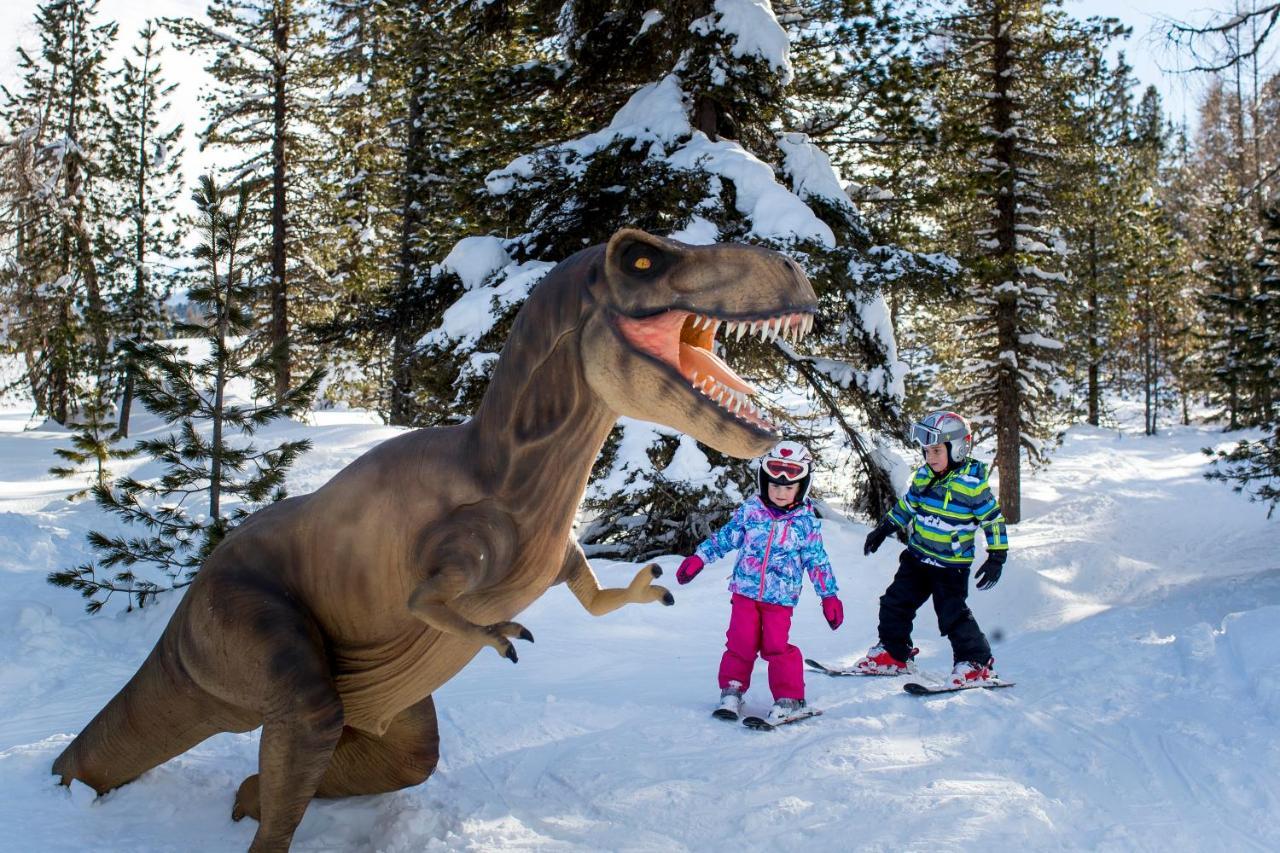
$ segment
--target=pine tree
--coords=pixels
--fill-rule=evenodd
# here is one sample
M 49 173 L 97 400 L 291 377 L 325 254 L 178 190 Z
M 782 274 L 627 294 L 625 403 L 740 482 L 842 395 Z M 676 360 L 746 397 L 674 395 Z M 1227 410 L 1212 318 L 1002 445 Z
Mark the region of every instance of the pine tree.
M 326 155 L 319 172 L 316 228 L 324 237 L 312 251 L 326 272 L 327 288 L 308 301 L 311 308 L 299 314 L 304 336 L 325 347 L 332 374 L 325 388 L 325 398 L 387 414 L 388 361 L 386 341 L 362 320 L 394 285 L 400 220 L 400 165 L 403 159 L 407 76 L 410 65 L 398 50 L 407 22 L 397 5 L 389 0 L 328 0 L 320 5 L 325 37 L 319 84 L 333 94 L 322 100 L 323 120 L 316 123 Z
M 1125 241 L 1129 208 L 1140 196 L 1141 177 L 1131 139 L 1133 78 L 1122 54 L 1114 68 L 1100 50 L 1093 51 L 1078 82 L 1081 91 L 1077 121 L 1071 124 L 1070 152 L 1065 171 L 1070 180 L 1061 210 L 1065 237 L 1073 249 L 1066 261 L 1072 287 L 1058 299 L 1063 336 L 1076 343 L 1065 352 L 1064 366 L 1077 398 L 1083 398 L 1086 422 L 1099 425 L 1107 390 L 1115 391 L 1123 378 L 1123 368 L 1115 357 L 1128 335 L 1128 298 Z
M 88 494 L 93 487 L 105 488 L 110 478 L 110 462 L 135 456 L 134 448 L 122 448 L 117 445 L 120 439 L 115 420 L 116 409 L 105 387 L 95 386 L 88 396 L 79 401 L 71 439 L 72 448 L 54 448 L 53 453 L 70 464 L 49 468 L 50 473 L 62 478 L 79 478 L 85 473 L 83 466 L 92 464 L 93 483 L 68 495 L 68 500 L 75 500 Z
M 1280 208 L 1273 207 L 1264 212 L 1264 231 L 1256 267 L 1259 274 L 1258 290 L 1251 301 L 1255 319 L 1253 330 L 1257 336 L 1249 341 L 1256 349 L 1250 352 L 1259 358 L 1260 372 L 1265 375 L 1267 420 L 1262 424 L 1268 434 L 1255 441 L 1241 440 L 1231 451 L 1219 451 L 1216 455 L 1217 464 L 1206 474 L 1206 478 L 1232 482 L 1234 491 L 1248 493 L 1251 500 L 1269 503 L 1268 518 L 1272 515 L 1280 499 L 1280 410 Z M 1211 449 L 1205 449 L 1207 455 L 1215 455 Z
M 167 297 L 180 252 L 181 222 L 175 211 L 175 200 L 181 189 L 181 150 L 179 142 L 184 125 L 169 123 L 170 99 L 177 85 L 165 82 L 161 64 L 160 32 L 154 21 L 148 21 L 139 33 L 130 58 L 126 58 L 112 94 L 114 108 L 104 177 L 114 185 L 116 203 L 112 217 L 122 223 L 122 231 L 110 234 L 109 244 L 125 243 L 127 248 L 110 251 L 105 245 L 101 254 L 106 259 L 114 309 L 111 323 L 117 335 L 138 342 L 156 339 L 163 329 L 162 301 Z M 128 437 L 136 372 L 135 366 L 125 363 L 120 400 L 118 434 Z
M 274 391 L 274 360 L 271 352 L 248 358 L 241 336 L 249 329 L 253 291 L 250 264 L 244 253 L 251 194 L 248 186 L 240 185 L 231 208 L 213 178 L 205 176 L 193 195 L 200 241 L 194 253 L 201 278 L 190 285 L 189 296 L 206 311 L 202 324 L 186 331 L 198 331 L 208 352 L 203 356 L 153 342 L 128 344 L 138 369 L 137 394 L 144 407 L 161 418 L 172 431 L 137 442 L 137 449 L 165 468 L 162 476 L 151 482 L 125 475 L 110 487 L 99 485 L 92 490 L 99 506 L 144 531 L 136 536 L 90 533 L 87 540 L 100 554 L 98 560 L 50 574 L 49 582 L 78 591 L 86 599 L 89 612 L 97 612 L 115 593 L 125 594 L 132 606 L 143 607 L 161 592 L 187 586 L 218 542 L 259 504 L 284 498 L 283 482 L 288 467 L 311 446 L 308 440 L 288 441 L 262 449 L 248 440 L 263 426 L 304 409 L 323 376 L 318 372 L 274 402 L 263 405 L 237 401 L 228 394 L 232 382 L 253 381 L 256 396 Z M 152 568 L 140 574 L 138 566 Z
M 1119 351 L 1127 354 L 1135 367 L 1144 401 L 1144 430 L 1147 435 L 1156 434 L 1160 412 L 1173 406 L 1186 389 L 1178 387 L 1184 374 L 1184 360 L 1190 336 L 1191 301 L 1188 297 L 1189 260 L 1185 238 L 1178 232 L 1176 213 L 1164 200 L 1175 192 L 1169 181 L 1177 172 L 1168 168 L 1167 155 L 1169 132 L 1164 121 L 1158 93 L 1150 86 L 1145 92 L 1135 114 L 1128 152 L 1131 195 L 1125 205 L 1121 259 L 1130 300 L 1133 332 L 1115 343 Z
M 475 191 L 489 171 L 513 158 L 522 133 L 552 131 L 559 123 L 555 110 L 538 99 L 555 69 L 538 60 L 541 36 L 503 17 L 497 7 L 444 7 L 415 0 L 388 0 L 372 19 L 359 8 L 331 4 L 335 22 L 329 69 L 346 69 L 338 90 L 347 94 L 334 112 L 334 126 L 368 121 L 386 141 L 384 146 L 362 146 L 331 184 L 336 187 L 335 210 L 366 209 L 379 233 L 394 232 L 378 246 L 358 267 L 336 259 L 337 295 L 325 306 L 327 313 L 315 326 L 313 334 L 380 382 L 373 403 L 390 424 L 431 425 L 452 422 L 450 381 L 458 367 L 445 352 L 443 366 L 416 345 L 420 337 L 439 324 L 443 311 L 462 293 L 456 279 L 438 266 L 455 242 L 490 221 L 487 209 L 476 203 Z
M 1065 248 L 1055 190 L 1063 186 L 1062 171 L 1068 158 L 1061 147 L 1075 112 L 1074 99 L 1093 46 L 1116 32 L 1113 22 L 1079 23 L 1065 16 L 1056 0 L 971 0 L 939 21 L 937 62 L 942 69 L 938 98 L 944 154 L 938 183 L 947 200 L 939 215 L 950 248 L 969 271 L 968 310 L 949 310 L 935 320 L 945 332 L 938 350 L 944 364 L 952 365 L 952 390 L 961 409 L 970 414 L 980 435 L 995 432 L 1000 504 L 1009 522 L 1020 520 L 1020 469 L 1023 450 L 1033 462 L 1040 459 L 1066 413 L 1057 294 L 1070 284 L 1060 260 Z
M 958 264 L 933 244 L 930 214 L 945 200 L 938 196 L 937 167 L 938 117 L 933 96 L 941 69 L 920 59 L 932 29 L 929 7 L 863 0 L 852 3 L 817 0 L 787 10 L 795 76 L 785 107 L 789 123 L 801 129 L 828 154 L 843 176 L 858 176 L 845 184 L 845 191 L 856 206 L 875 246 L 904 246 L 931 254 L 912 256 L 899 255 L 876 276 L 888 304 L 898 358 L 909 367 L 904 379 L 906 410 L 921 412 L 938 406 L 932 377 L 937 358 L 928 333 L 916 321 L 942 305 L 955 304 L 961 296 Z
M 116 24 L 94 24 L 97 0 L 51 0 L 37 8 L 35 24 L 41 46 L 34 55 L 18 49 L 18 69 L 23 82 L 16 92 L 3 87 L 3 118 L 15 139 L 5 195 L 4 241 L 14 248 L 3 279 L 4 303 L 12 313 L 6 325 L 6 342 L 24 358 L 28 383 L 38 409 L 63 424 L 75 415 L 75 401 L 84 387 L 102 379 L 109 346 L 108 312 L 99 278 L 98 236 L 106 225 L 99 166 L 107 118 L 102 94 L 106 55 L 116 35 Z
M 1202 345 L 1198 360 L 1210 402 L 1221 408 L 1214 417 L 1226 417 L 1228 430 L 1234 430 L 1250 424 L 1248 387 L 1249 307 L 1253 293 L 1250 254 L 1253 242 L 1251 209 L 1241 203 L 1241 190 L 1228 176 L 1208 205 L 1203 219 L 1207 223 L 1196 271 L 1201 283 L 1199 333 Z
M 539 144 L 544 128 L 528 125 L 534 145 L 485 180 L 495 223 L 517 223 L 517 236 L 470 238 L 440 265 L 444 287 L 451 280 L 456 299 L 493 301 L 493 317 L 469 328 L 448 312 L 423 339 L 425 357 L 447 367 L 440 399 L 449 418 L 469 414 L 484 390 L 495 353 L 529 288 L 557 261 L 592 243 L 604 242 L 619 226 L 632 225 L 689 242 L 731 241 L 760 243 L 787 252 L 804 266 L 820 295 L 823 308 L 809 354 L 750 341 L 722 341 L 728 360 L 750 370 L 766 393 L 777 394 L 797 382 L 813 395 L 805 416 L 778 411 L 794 433 L 831 441 L 826 416 L 835 419 L 840 437 L 830 442 L 851 455 L 856 507 L 875 515 L 895 497 L 880 457 L 880 437 L 901 434 L 901 372 L 881 288 L 886 280 L 936 266 L 887 244 L 880 246 L 856 212 L 827 156 L 805 133 L 778 131 L 807 111 L 808 101 L 787 105 L 796 74 L 789 54 L 792 37 L 764 3 L 626 4 L 608 11 L 576 4 L 555 15 L 509 3 L 509 18 L 544 37 L 539 45 L 563 45 L 563 55 L 535 55 L 524 67 L 552 67 L 556 72 L 541 98 L 566 120 L 587 120 L 589 125 Z M 582 539 L 594 551 L 635 556 L 686 549 L 752 485 L 739 466 L 677 434 L 624 420 L 608 443 L 586 500 L 597 519 Z M 790 20 L 801 32 L 814 23 L 800 15 Z M 806 81 L 805 93 L 821 91 L 823 81 Z M 773 206 L 755 207 L 764 192 Z
M 202 144 L 234 149 L 242 158 L 235 168 L 235 182 L 248 181 L 254 187 L 251 234 L 264 236 L 253 252 L 263 260 L 265 291 L 261 296 L 265 348 L 276 354 L 274 395 L 281 399 L 289 388 L 297 352 L 292 333 L 291 307 L 295 294 L 326 274 L 322 264 L 311 258 L 310 247 L 319 243 L 315 238 L 313 201 L 322 197 L 311 180 L 320 154 L 312 149 L 312 117 L 322 115 L 316 100 L 319 43 L 310 7 L 299 0 L 212 0 L 207 10 L 208 23 L 191 18 L 170 21 L 185 47 L 210 56 L 208 71 L 218 84 L 204 95 L 209 120 L 201 132 Z

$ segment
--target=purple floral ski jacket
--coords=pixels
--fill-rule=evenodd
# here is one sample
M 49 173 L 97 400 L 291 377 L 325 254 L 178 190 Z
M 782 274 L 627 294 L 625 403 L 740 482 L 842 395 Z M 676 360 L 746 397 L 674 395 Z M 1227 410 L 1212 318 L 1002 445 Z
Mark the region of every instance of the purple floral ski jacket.
M 696 554 L 708 564 L 737 549 L 738 555 L 729 586 L 730 591 L 763 602 L 791 607 L 797 604 L 806 570 L 818 596 L 825 598 L 837 594 L 837 585 L 821 536 L 821 524 L 808 500 L 788 513 L 775 515 L 756 494 L 736 509 L 728 522 L 697 547 Z

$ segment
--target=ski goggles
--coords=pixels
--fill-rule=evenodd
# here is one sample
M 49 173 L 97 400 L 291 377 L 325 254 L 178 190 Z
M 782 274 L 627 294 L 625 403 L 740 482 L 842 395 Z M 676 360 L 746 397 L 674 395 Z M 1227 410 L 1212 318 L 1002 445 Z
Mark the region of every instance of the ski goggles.
M 923 447 L 926 447 L 942 443 L 941 432 L 936 428 L 928 426 L 922 423 L 914 423 L 911 429 L 911 440 Z
M 789 482 L 795 482 L 803 478 L 808 471 L 808 467 L 801 463 L 778 459 L 768 459 L 763 462 L 766 473 L 772 478 Z

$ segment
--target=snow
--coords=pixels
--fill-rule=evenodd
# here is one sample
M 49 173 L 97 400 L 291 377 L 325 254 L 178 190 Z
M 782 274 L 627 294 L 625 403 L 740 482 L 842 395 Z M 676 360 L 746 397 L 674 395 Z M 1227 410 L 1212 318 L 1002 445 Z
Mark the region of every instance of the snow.
M 469 291 L 477 288 L 496 271 L 510 264 L 512 260 L 506 250 L 503 239 L 491 236 L 471 236 L 459 240 L 441 263 L 441 267 L 458 275 L 465 289 Z
M 603 129 L 548 149 L 571 173 L 584 174 L 587 160 L 618 140 L 634 140 L 633 146 L 647 148 L 649 156 L 664 160 L 677 169 L 701 170 L 732 182 L 736 191 L 736 209 L 751 221 L 751 233 L 762 240 L 786 243 L 810 239 L 830 248 L 836 245 L 834 234 L 798 196 L 777 183 L 773 169 L 740 145 L 728 140 L 711 141 L 703 132 L 693 130 L 689 122 L 687 98 L 674 74 L 639 89 Z M 803 172 L 811 191 L 834 192 L 843 197 L 838 178 L 825 156 L 808 142 L 791 142 L 797 158 L 802 150 L 809 161 Z M 537 155 L 523 155 L 486 177 L 486 189 L 499 196 L 511 191 L 518 180 L 532 178 Z M 827 174 L 821 174 L 817 157 L 824 158 Z
M 719 228 L 713 222 L 695 214 L 686 226 L 669 234 L 669 238 L 692 245 L 709 245 L 719 241 Z
M 637 38 L 643 35 L 652 27 L 664 19 L 663 13 L 657 9 L 650 9 L 645 12 L 642 18 L 640 29 L 637 32 Z
M 737 190 L 735 207 L 752 222 L 751 233 L 763 239 L 789 242 L 798 239 L 816 241 L 829 248 L 837 245 L 834 234 L 800 198 L 777 183 L 772 168 L 738 144 L 723 140 L 712 142 L 700 131 L 667 158 L 676 168 L 699 168 L 731 180 Z
M 690 30 L 703 36 L 717 30 L 732 38 L 731 54 L 739 58 L 749 57 L 761 59 L 776 72 L 782 85 L 787 85 L 793 79 L 793 70 L 790 60 L 790 43 L 786 32 L 779 23 L 770 4 L 761 0 L 716 0 L 712 14 L 691 23 Z
M 530 261 L 511 265 L 502 269 L 492 285 L 474 288 L 463 295 L 444 312 L 440 326 L 428 333 L 418 342 L 419 346 L 430 344 L 444 345 L 451 341 L 456 345 L 472 346 L 494 326 L 504 309 L 523 301 L 534 286 L 554 265 L 548 262 Z M 458 259 L 458 264 L 472 272 L 483 266 L 467 257 Z
M 688 587 L 674 585 L 675 607 L 632 606 L 599 619 L 589 617 L 565 588 L 552 589 L 519 617 L 539 638 L 515 666 L 487 650 L 437 693 L 443 754 L 437 774 L 420 786 L 391 794 L 311 804 L 295 838 L 295 851 L 711 849 L 758 850 L 1260 850 L 1280 848 L 1280 736 L 1280 566 L 1265 509 L 1204 478 L 1203 446 L 1232 444 L 1237 438 L 1199 425 L 1142 437 L 1135 406 L 1122 429 L 1073 426 L 1048 467 L 1024 475 L 1023 521 L 1011 529 L 1012 556 L 999 586 L 969 598 L 982 627 L 994 638 L 998 669 L 1018 687 L 922 700 L 902 694 L 897 680 L 843 680 L 807 675 L 808 698 L 825 716 L 762 736 L 708 718 L 728 613 L 724 583 L 728 562 L 712 564 Z M 30 410 L 0 409 L 0 826 L 0 850 L 241 851 L 251 840 L 255 824 L 228 818 L 235 787 L 256 768 L 257 734 L 218 735 L 101 799 L 82 786 L 58 789 L 48 771 L 52 759 L 135 670 L 161 631 L 177 598 L 129 615 L 112 603 L 100 616 L 86 616 L 77 597 L 46 585 L 44 573 L 84 558 L 84 531 L 103 526 L 96 507 L 63 499 L 70 486 L 45 474 L 66 431 L 29 428 Z M 871 558 L 861 556 L 867 525 L 827 518 L 823 528 L 846 608 L 846 625 L 832 634 L 809 591 L 797 607 L 791 639 L 808 655 L 831 663 L 849 663 L 873 642 L 878 596 L 895 571 L 897 546 L 891 541 Z M 309 436 L 316 446 L 289 475 L 293 494 L 314 489 L 347 461 L 399 430 L 330 412 L 314 425 L 273 424 L 263 440 Z M 942 673 L 951 661 L 927 605 L 917 621 L 922 669 Z M 610 586 L 627 583 L 637 566 L 594 559 L 594 570 Z M 768 709 L 764 664 L 747 696 L 748 712 Z M 671 578 L 680 555 L 658 559 Z M 648 426 L 632 421 L 643 449 Z
M 790 132 L 779 135 L 778 144 L 784 156 L 782 170 L 790 177 L 793 190 L 801 199 L 815 197 L 842 207 L 849 207 L 850 201 L 843 188 L 841 180 L 825 152 L 811 142 L 806 134 L 798 132 Z

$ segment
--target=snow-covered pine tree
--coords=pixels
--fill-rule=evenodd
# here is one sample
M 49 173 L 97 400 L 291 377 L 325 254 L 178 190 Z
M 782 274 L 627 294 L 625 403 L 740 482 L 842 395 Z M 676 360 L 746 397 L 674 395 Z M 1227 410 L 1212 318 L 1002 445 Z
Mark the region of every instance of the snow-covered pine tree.
M 785 18 L 792 37 L 792 58 L 796 75 L 785 103 L 788 124 L 802 131 L 829 155 L 841 174 L 858 176 L 844 184 L 876 246 L 931 247 L 931 224 L 927 213 L 944 201 L 936 196 L 934 153 L 937 139 L 937 116 L 932 102 L 939 69 L 919 59 L 930 30 L 929 8 L 874 0 L 817 0 L 788 8 Z M 919 413 L 931 407 L 932 376 L 937 359 L 926 334 L 918 334 L 915 318 L 929 313 L 937 304 L 952 304 L 959 295 L 958 265 L 945 254 L 909 258 L 897 252 L 897 259 L 880 270 L 868 270 L 881 286 L 888 304 L 899 359 L 909 367 L 905 377 L 906 410 Z
M 206 20 L 187 18 L 168 21 L 185 48 L 201 52 L 211 59 L 206 69 L 216 82 L 203 96 L 208 120 L 200 135 L 203 144 L 231 149 L 240 156 L 232 183 L 247 181 L 254 191 L 250 234 L 254 242 L 253 253 L 264 261 L 263 292 L 259 296 L 266 349 L 274 353 L 275 395 L 281 399 L 288 392 L 295 363 L 301 358 L 293 332 L 293 313 L 307 303 L 295 297 L 314 285 L 324 291 L 325 270 L 311 255 L 312 247 L 321 244 L 316 238 L 314 202 L 322 197 L 313 180 L 320 154 L 314 150 L 313 120 L 322 114 L 316 99 L 320 44 L 312 8 L 301 0 L 210 0 Z
M 1248 378 L 1255 400 L 1255 411 L 1260 423 L 1274 427 L 1280 422 L 1280 202 L 1263 212 L 1261 236 L 1254 265 L 1257 271 L 1256 288 L 1249 305 Z
M 936 101 L 941 115 L 940 191 L 947 200 L 938 215 L 948 245 L 969 271 L 968 299 L 954 306 L 937 306 L 933 319 L 941 333 L 937 346 L 956 405 L 971 416 L 979 435 L 995 434 L 1000 504 L 1011 524 L 1021 519 L 1020 476 L 1023 451 L 1033 463 L 1042 458 L 1067 414 L 1057 294 L 1070 284 L 1061 260 L 1065 250 L 1055 190 L 1061 187 L 1066 158 L 1062 141 L 1075 114 L 1074 97 L 1091 51 L 1118 29 L 1113 22 L 1078 23 L 1063 12 L 1059 0 L 972 0 L 955 6 L 937 22 L 935 60 L 941 69 Z
M 386 341 L 368 322 L 360 322 L 395 282 L 400 218 L 400 168 L 403 158 L 407 79 L 412 66 L 398 50 L 407 23 L 400 4 L 387 0 L 327 0 L 318 5 L 324 40 L 318 85 L 323 118 L 315 123 L 326 155 L 318 165 L 317 230 L 326 237 L 311 249 L 327 273 L 328 290 L 312 301 L 303 333 L 324 347 L 331 374 L 324 392 L 327 402 L 342 402 L 386 414 L 390 380 Z
M 262 448 L 249 441 L 257 431 L 273 421 L 305 409 L 323 376 L 318 371 L 271 403 L 260 405 L 247 398 L 274 394 L 274 364 L 270 354 L 249 355 L 243 336 L 249 329 L 254 288 L 244 247 L 252 192 L 241 183 L 231 205 L 212 177 L 204 176 L 193 195 L 200 241 L 194 252 L 199 276 L 187 290 L 192 301 L 206 310 L 202 324 L 182 330 L 201 334 L 204 352 L 150 342 L 130 343 L 131 357 L 138 368 L 137 395 L 147 410 L 159 416 L 172 431 L 137 442 L 137 449 L 164 469 L 156 479 L 141 480 L 129 475 L 92 489 L 98 504 L 130 526 L 141 527 L 139 536 L 88 533 L 88 542 L 99 554 L 98 559 L 48 575 L 51 584 L 74 589 L 87 599 L 86 610 L 96 613 L 114 593 L 125 594 L 130 606 L 144 606 L 161 592 L 187 586 L 216 544 L 258 505 L 283 498 L 286 469 L 311 445 L 308 440 L 286 441 Z M 243 398 L 236 399 L 236 383 Z
M 1134 333 L 1117 342 L 1136 372 L 1144 401 L 1144 432 L 1154 436 L 1161 413 L 1172 408 L 1187 395 L 1185 365 L 1194 306 L 1189 294 L 1189 255 L 1185 239 L 1178 231 L 1177 212 L 1164 202 L 1175 190 L 1169 179 L 1178 171 L 1169 167 L 1167 152 L 1169 136 L 1157 90 L 1148 87 L 1135 111 L 1129 150 L 1131 193 L 1124 216 L 1121 252 Z
M 106 146 L 104 177 L 113 184 L 113 217 L 120 225 L 108 235 L 102 250 L 113 308 L 112 327 L 117 336 L 140 342 L 154 339 L 165 329 L 161 306 L 177 273 L 176 261 L 181 252 L 182 226 L 174 204 L 181 190 L 181 158 L 180 137 L 184 126 L 170 119 L 171 97 L 177 84 L 166 82 L 162 69 L 161 31 L 154 21 L 146 21 L 112 89 L 111 131 Z M 117 433 L 127 438 L 133 399 L 136 368 L 124 363 Z
M 1258 345 L 1258 350 L 1250 352 L 1264 359 L 1262 366 L 1269 369 L 1266 381 L 1270 388 L 1266 402 L 1269 414 L 1263 425 L 1268 434 L 1255 441 L 1241 440 L 1232 450 L 1217 452 L 1217 464 L 1206 474 L 1207 478 L 1232 482 L 1234 491 L 1248 493 L 1252 500 L 1269 503 L 1268 518 L 1280 502 L 1280 417 L 1276 417 L 1280 410 L 1280 207 L 1271 207 L 1263 214 L 1263 234 L 1256 266 L 1259 277 L 1258 287 L 1250 307 L 1256 312 L 1253 330 L 1260 336 L 1249 343 Z M 1213 455 L 1211 450 L 1205 449 L 1206 454 Z
M 512 317 L 533 285 L 555 262 L 592 243 L 604 242 L 616 228 L 630 224 L 692 243 L 720 241 L 754 242 L 786 251 L 803 264 L 823 299 L 812 355 L 800 355 L 779 342 L 773 350 L 753 340 L 721 342 L 730 361 L 749 370 L 776 402 L 790 430 L 821 442 L 813 422 L 835 418 L 852 465 L 859 508 L 876 514 L 895 496 L 872 434 L 893 435 L 901 429 L 902 372 L 879 282 L 922 261 L 887 245 L 871 254 L 871 240 L 827 156 L 803 133 L 782 131 L 788 87 L 794 78 L 789 35 L 765 2 L 721 0 L 692 4 L 623 3 L 604 10 L 574 3 L 545 15 L 539 32 L 557 34 L 543 43 L 562 50 L 540 60 L 558 71 L 545 96 L 592 132 L 536 148 L 489 175 L 485 187 L 499 209 L 494 219 L 519 225 L 520 233 L 510 238 L 474 237 L 460 242 L 440 266 L 455 276 L 460 296 L 421 343 L 427 353 L 451 360 L 449 413 L 461 419 L 475 406 Z M 587 501 L 598 517 L 583 539 L 596 552 L 640 557 L 690 548 L 724 514 L 749 480 L 742 468 L 685 438 L 648 425 L 625 420 L 607 446 Z M 780 398 L 799 378 L 813 395 L 786 413 Z
M 540 63 L 524 61 L 535 55 L 542 35 L 504 17 L 492 20 L 493 7 L 445 6 L 414 0 L 390 0 L 377 6 L 373 19 L 356 5 L 333 6 L 336 34 L 325 69 L 341 71 L 340 80 L 330 87 L 343 94 L 327 133 L 341 132 L 345 122 L 370 122 L 385 143 L 381 146 L 359 145 L 358 183 L 338 175 L 332 185 L 350 187 L 336 211 L 343 216 L 348 205 L 378 204 L 377 214 L 395 232 L 378 252 L 386 268 L 367 263 L 362 268 L 379 286 L 353 285 L 342 262 L 336 263 L 335 290 L 340 294 L 328 305 L 329 315 L 315 330 L 318 337 L 338 348 L 344 361 L 353 360 L 352 347 L 359 348 L 364 372 L 382 379 L 372 403 L 391 424 L 432 425 L 450 421 L 447 403 L 455 393 L 448 383 L 455 370 L 424 357 L 414 344 L 424 333 L 438 325 L 442 312 L 462 293 L 456 279 L 435 266 L 459 238 L 475 232 L 488 211 L 476 202 L 475 190 L 487 172 L 515 156 L 522 133 L 558 127 L 561 118 L 535 97 L 554 72 Z
M 1252 423 L 1248 390 L 1248 357 L 1249 337 L 1248 310 L 1253 293 L 1254 270 L 1249 259 L 1253 246 L 1252 208 L 1242 202 L 1243 193 L 1227 173 L 1223 175 L 1223 183 L 1205 204 L 1204 220 L 1206 225 L 1195 270 L 1200 283 L 1198 336 L 1201 342 L 1197 360 L 1208 400 L 1220 409 L 1214 417 L 1226 417 L 1226 429 L 1234 430 Z
M 1131 139 L 1133 78 L 1122 54 L 1113 66 L 1100 46 L 1090 54 L 1079 79 L 1078 120 L 1062 130 L 1072 132 L 1065 172 L 1069 179 L 1060 210 L 1064 236 L 1072 249 L 1065 259 L 1073 286 L 1057 300 L 1063 336 L 1075 344 L 1064 352 L 1063 366 L 1076 406 L 1089 424 L 1099 425 L 1108 391 L 1118 391 L 1124 379 L 1124 364 L 1116 357 L 1129 331 L 1125 246 L 1127 209 L 1139 196 L 1137 171 Z
M 110 463 L 114 460 L 127 459 L 136 454 L 134 448 L 120 448 L 115 415 L 116 408 L 104 385 L 95 387 L 77 401 L 77 412 L 71 437 L 71 448 L 54 448 L 53 453 L 68 464 L 51 467 L 48 472 L 62 478 L 79 478 L 88 473 L 92 475 L 92 483 L 69 494 L 67 500 L 75 500 L 88 494 L 93 487 L 106 487 L 111 476 Z
M 6 316 L 5 346 L 23 356 L 27 383 L 39 411 L 64 424 L 74 418 L 77 397 L 101 383 L 109 345 L 108 312 L 99 278 L 98 237 L 106 222 L 99 158 L 107 123 L 104 91 L 106 56 L 116 35 L 115 23 L 95 24 L 97 0 L 50 0 L 37 8 L 34 25 L 41 44 L 33 54 L 19 47 L 17 64 L 22 83 L 13 90 L 0 88 L 4 102 L 0 112 L 13 140 L 4 193 L 3 240 L 8 250 L 0 284 Z

